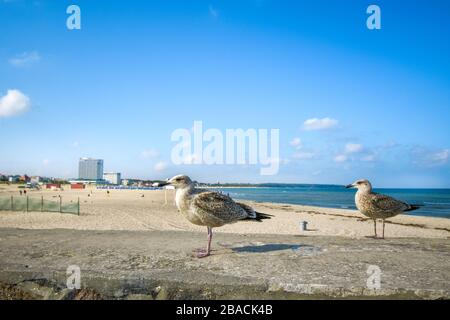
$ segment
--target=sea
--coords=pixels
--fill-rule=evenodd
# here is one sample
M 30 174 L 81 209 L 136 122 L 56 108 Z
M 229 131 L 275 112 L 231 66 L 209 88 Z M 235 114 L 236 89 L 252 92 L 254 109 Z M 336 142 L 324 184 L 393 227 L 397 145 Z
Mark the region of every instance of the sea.
M 323 207 L 347 209 L 356 209 L 354 201 L 355 189 L 346 189 L 342 186 L 330 185 L 299 184 L 293 185 L 275 184 L 277 185 L 260 186 L 255 187 L 218 188 L 222 193 L 229 194 L 232 198 L 264 202 L 268 202 L 317 206 Z M 405 213 L 409 215 L 428 216 L 446 218 L 450 218 L 450 189 L 383 189 L 374 189 L 374 192 L 385 194 L 406 202 L 412 204 L 422 205 L 420 209 Z

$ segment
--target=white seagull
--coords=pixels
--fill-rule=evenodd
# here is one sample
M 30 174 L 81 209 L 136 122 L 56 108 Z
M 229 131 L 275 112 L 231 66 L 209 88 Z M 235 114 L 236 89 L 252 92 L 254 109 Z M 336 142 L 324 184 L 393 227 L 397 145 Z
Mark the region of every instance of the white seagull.
M 207 227 L 208 240 L 206 249 L 201 249 L 197 250 L 197 257 L 202 258 L 210 255 L 211 250 L 212 228 L 229 224 L 244 220 L 261 222 L 262 219 L 270 219 L 271 215 L 256 212 L 253 208 L 245 204 L 233 201 L 230 197 L 215 191 L 195 188 L 194 184 L 188 176 L 184 175 L 177 175 L 166 182 L 160 184 L 160 186 L 171 185 L 175 187 L 176 191 L 175 199 L 178 210 L 182 213 L 185 218 L 194 224 Z
M 384 239 L 385 219 L 390 218 L 402 213 L 419 209 L 420 206 L 416 205 L 411 205 L 386 195 L 379 194 L 372 191 L 372 185 L 368 180 L 364 179 L 355 182 L 346 186 L 346 188 L 357 188 L 358 190 L 355 195 L 355 203 L 357 208 L 361 213 L 370 218 L 373 219 L 374 223 L 375 238 L 377 238 L 376 219 L 382 219 L 383 223 L 382 239 Z

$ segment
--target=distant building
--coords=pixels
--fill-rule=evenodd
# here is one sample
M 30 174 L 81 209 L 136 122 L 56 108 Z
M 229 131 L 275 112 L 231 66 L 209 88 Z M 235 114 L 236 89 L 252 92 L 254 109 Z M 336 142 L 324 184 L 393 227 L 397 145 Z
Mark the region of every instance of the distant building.
M 29 176 L 25 174 L 25 175 L 20 176 L 19 179 L 20 182 L 30 182 L 30 178 Z
M 18 182 L 20 178 L 20 176 L 18 175 L 12 175 L 8 177 L 8 181 L 11 182 Z
M 85 189 L 85 184 L 81 183 L 71 183 L 71 189 Z
M 57 183 L 49 183 L 47 184 L 46 185 L 46 189 L 50 189 L 52 190 L 59 189 L 61 188 L 61 184 Z
M 42 180 L 43 179 L 39 176 L 32 176 L 31 178 L 30 176 L 30 181 L 31 183 L 35 183 L 36 184 L 41 182 Z
M 87 158 L 80 158 L 79 163 L 79 180 L 95 180 L 95 181 L 104 179 L 103 178 L 103 160 L 99 159 Z
M 109 172 L 105 172 L 103 175 L 103 179 L 109 183 L 112 184 L 116 185 L 120 185 L 121 183 L 121 173 Z

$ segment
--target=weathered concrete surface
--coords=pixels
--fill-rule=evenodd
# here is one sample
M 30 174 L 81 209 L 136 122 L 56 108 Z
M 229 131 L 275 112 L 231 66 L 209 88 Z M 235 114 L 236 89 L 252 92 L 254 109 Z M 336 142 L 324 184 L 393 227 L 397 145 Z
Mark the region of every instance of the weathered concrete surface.
M 388 239 L 384 240 L 366 239 L 356 240 L 347 238 L 264 235 L 215 234 L 212 256 L 202 259 L 192 258 L 192 250 L 205 244 L 205 235 L 188 232 L 93 231 L 0 229 L 0 299 L 22 298 L 27 299 L 182 299 L 250 299 L 263 298 L 286 299 L 335 298 L 423 298 L 427 299 L 450 298 L 450 241 L 445 239 Z M 81 270 L 81 290 L 70 290 L 66 288 L 66 270 L 69 265 L 78 265 Z M 368 265 L 377 265 L 381 270 L 381 288 L 377 290 L 366 289 Z

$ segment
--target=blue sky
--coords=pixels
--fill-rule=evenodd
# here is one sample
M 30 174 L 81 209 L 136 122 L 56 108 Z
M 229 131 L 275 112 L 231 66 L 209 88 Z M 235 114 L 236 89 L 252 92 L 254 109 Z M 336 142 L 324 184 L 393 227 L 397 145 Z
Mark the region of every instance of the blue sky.
M 65 177 L 77 177 L 77 158 L 87 156 L 105 159 L 105 170 L 122 172 L 124 177 L 165 178 L 178 173 L 186 173 L 200 181 L 326 183 L 345 184 L 359 178 L 368 178 L 378 187 L 450 187 L 450 25 L 450 3 L 446 1 L 374 1 L 381 9 L 382 30 L 368 30 L 366 25 L 368 1 L 271 1 L 265 0 L 213 1 L 87 1 L 0 0 L 0 169 L 0 173 L 23 173 Z M 169 138 L 176 128 L 191 128 L 195 120 L 201 120 L 205 128 L 280 129 L 280 169 L 276 176 L 260 176 L 260 165 L 173 165 L 170 156 L 174 143 Z M 81 30 L 68 30 L 66 9 L 71 3 L 81 7 Z M 308 130 L 307 119 L 315 119 L 315 130 Z M 1 111 L 15 103 L 16 113 Z

